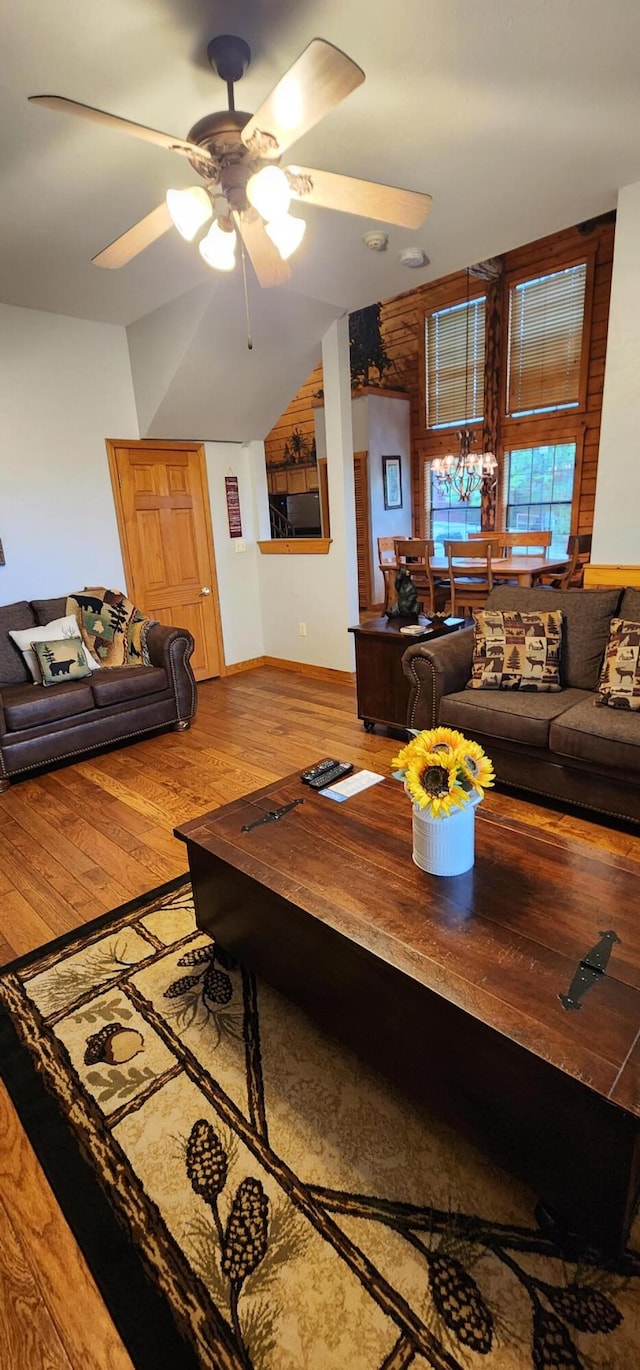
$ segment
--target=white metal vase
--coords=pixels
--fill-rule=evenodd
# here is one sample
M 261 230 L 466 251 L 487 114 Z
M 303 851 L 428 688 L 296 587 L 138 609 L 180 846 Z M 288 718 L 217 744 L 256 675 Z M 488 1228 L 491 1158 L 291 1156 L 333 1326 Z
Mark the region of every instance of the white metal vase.
M 463 807 L 442 818 L 433 818 L 424 810 L 413 804 L 413 861 L 421 869 L 431 874 L 441 876 L 455 876 L 466 872 L 473 866 L 475 853 L 475 808 L 482 798 L 481 794 L 473 794 Z

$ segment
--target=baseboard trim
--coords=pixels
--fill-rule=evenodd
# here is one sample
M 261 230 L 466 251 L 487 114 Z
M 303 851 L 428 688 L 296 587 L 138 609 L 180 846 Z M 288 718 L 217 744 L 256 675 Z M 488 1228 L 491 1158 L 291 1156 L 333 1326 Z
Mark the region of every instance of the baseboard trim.
M 287 670 L 322 680 L 329 680 L 335 683 L 353 684 L 356 678 L 355 673 L 326 667 L 268 656 L 264 656 L 263 660 L 264 664 L 280 669 Z
M 264 656 L 244 660 L 227 666 L 226 673 L 228 675 L 236 674 L 256 669 L 264 665 L 266 660 Z

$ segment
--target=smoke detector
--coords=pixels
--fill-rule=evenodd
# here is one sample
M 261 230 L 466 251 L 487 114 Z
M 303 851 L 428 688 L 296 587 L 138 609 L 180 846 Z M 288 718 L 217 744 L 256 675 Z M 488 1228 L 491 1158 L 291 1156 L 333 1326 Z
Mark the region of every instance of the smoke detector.
M 421 247 L 407 247 L 402 250 L 399 255 L 399 259 L 402 264 L 410 268 L 418 268 L 428 265 L 429 259 Z
M 387 234 L 380 230 L 371 230 L 364 235 L 362 240 L 366 247 L 373 251 L 380 252 L 386 251 L 388 245 L 389 239 Z

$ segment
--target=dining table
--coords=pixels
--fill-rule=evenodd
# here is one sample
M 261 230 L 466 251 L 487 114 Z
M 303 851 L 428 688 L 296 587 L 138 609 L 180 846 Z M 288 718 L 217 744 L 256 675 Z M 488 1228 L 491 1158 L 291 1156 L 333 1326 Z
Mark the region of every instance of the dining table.
M 536 575 L 542 572 L 561 575 L 568 565 L 567 555 L 546 557 L 539 554 L 496 557 L 491 559 L 491 568 L 494 581 L 510 581 L 529 588 L 533 585 Z M 485 563 L 483 557 L 466 560 L 456 558 L 454 564 L 456 574 L 479 575 Z M 447 557 L 431 557 L 430 562 L 431 568 L 438 578 L 448 578 L 449 566 Z

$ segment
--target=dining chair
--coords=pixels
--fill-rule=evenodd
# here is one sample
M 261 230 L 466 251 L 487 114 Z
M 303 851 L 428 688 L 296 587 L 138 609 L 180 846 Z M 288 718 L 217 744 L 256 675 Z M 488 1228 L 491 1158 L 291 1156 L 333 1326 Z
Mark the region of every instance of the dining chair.
M 475 608 L 482 608 L 493 585 L 490 547 L 477 540 L 470 541 L 445 541 L 444 546 L 449 566 L 450 615 L 454 618 L 459 608 L 471 611 Z M 464 567 L 456 566 L 456 562 L 462 560 L 466 563 Z M 471 561 L 475 562 L 474 566 L 467 565 Z
M 513 554 L 518 555 L 518 549 L 523 548 L 530 554 L 542 552 L 547 558 L 553 535 L 551 531 L 505 531 L 500 535 L 503 555 L 509 556 Z
M 498 558 L 502 556 L 504 534 L 500 532 L 495 532 L 491 533 L 485 532 L 470 532 L 468 535 L 469 540 L 477 543 L 486 544 L 490 549 L 490 554 L 492 558 Z
M 383 613 L 387 612 L 391 599 L 391 593 L 397 568 L 394 537 L 377 537 L 379 569 L 383 576 L 384 588 L 384 598 Z
M 425 616 L 431 617 L 443 611 L 449 599 L 449 582 L 434 574 L 431 562 L 434 555 L 434 545 L 431 539 L 395 539 L 395 549 L 397 566 L 406 566 L 419 593 L 426 591 L 428 598 L 423 604 Z
M 582 588 L 584 577 L 584 570 L 590 559 L 592 543 L 592 534 L 584 535 L 570 535 L 567 544 L 568 563 L 564 571 L 555 573 L 541 571 L 532 577 L 532 586 L 539 588 L 549 588 L 565 590 L 571 588 Z

